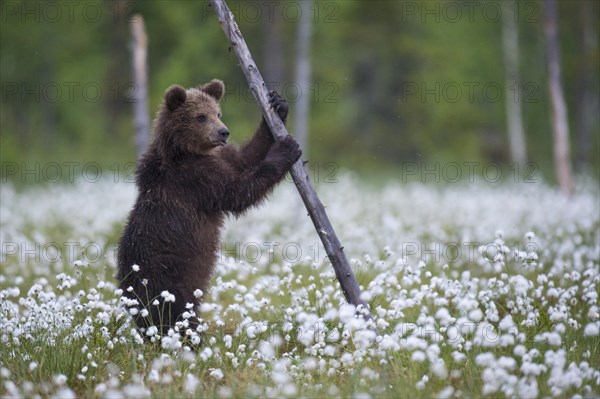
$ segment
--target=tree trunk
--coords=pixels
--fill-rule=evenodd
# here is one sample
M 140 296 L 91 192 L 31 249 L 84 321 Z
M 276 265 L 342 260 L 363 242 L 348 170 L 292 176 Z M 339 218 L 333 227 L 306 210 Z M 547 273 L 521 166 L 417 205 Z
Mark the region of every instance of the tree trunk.
M 290 173 L 319 235 L 339 281 L 346 300 L 357 307 L 357 311 L 367 320 L 371 318 L 368 308 L 362 299 L 360 290 L 342 247 L 322 204 L 310 182 L 301 159 L 292 166 Z M 281 120 L 274 110 L 269 107 L 268 94 L 265 83 L 250 53 L 246 43 L 231 12 L 223 0 L 210 0 L 225 34 L 232 49 L 240 62 L 240 66 L 261 109 L 264 117 L 274 137 L 285 137 L 289 133 Z
M 126 85 L 120 83 L 127 72 L 126 66 L 129 57 L 127 46 L 124 45 L 124 38 L 128 33 L 128 27 L 125 18 L 129 4 L 124 0 L 114 0 L 110 2 L 111 13 L 113 17 L 103 19 L 106 32 L 106 40 L 107 50 L 110 55 L 105 72 L 105 85 L 115 91 L 112 96 L 106 96 L 103 101 L 107 116 L 105 120 L 106 125 L 105 130 L 108 136 L 116 137 L 122 116 L 128 117 L 127 104 L 127 99 L 125 95 Z
M 43 105 L 41 108 L 41 118 L 42 122 L 40 128 L 42 135 L 42 143 L 45 148 L 52 148 L 57 131 L 57 104 L 53 101 L 45 101 L 42 97 Z M 51 24 L 42 24 L 42 30 L 46 38 L 51 38 L 46 44 L 44 49 L 45 53 L 44 60 L 44 64 L 40 74 L 42 78 L 42 85 L 56 81 L 56 42 L 52 38 L 54 34 Z
M 566 195 L 572 194 L 572 183 L 569 142 L 569 134 L 567 110 L 561 82 L 560 55 L 557 20 L 557 4 L 556 0 L 544 0 L 544 29 L 548 70 L 548 80 L 551 105 L 552 122 L 552 126 L 554 138 L 554 156 L 555 168 L 559 185 L 562 192 Z
M 303 154 L 306 158 L 308 154 L 308 142 L 309 132 L 308 127 L 310 107 L 310 79 L 311 73 L 310 48 L 312 25 L 310 9 L 312 3 L 309 1 L 300 1 L 301 16 L 299 23 L 297 39 L 296 76 L 296 83 L 299 90 L 300 96 L 296 105 L 296 110 L 294 130 L 295 136 L 303 150 Z
M 592 72 L 590 66 L 596 45 L 594 28 L 592 19 L 594 14 L 593 5 L 587 1 L 583 1 L 580 8 L 582 49 L 580 69 L 578 75 L 577 140 L 577 145 L 576 168 L 578 172 L 584 172 L 589 165 L 590 160 L 591 132 L 593 124 L 594 110 L 598 107 L 592 92 L 593 83 Z
M 276 90 L 281 93 L 284 82 L 283 41 L 281 19 L 281 4 L 274 4 L 274 2 L 262 4 L 262 14 L 265 22 L 263 26 L 264 43 L 262 57 L 262 61 L 264 74 L 269 90 Z
M 518 26 L 513 14 L 510 10 L 511 1 L 502 2 L 503 6 L 503 27 L 502 31 L 503 41 L 503 49 L 505 72 L 505 92 L 508 94 L 505 96 L 507 117 L 507 124 L 511 157 L 512 161 L 521 166 L 518 170 L 524 167 L 526 160 L 526 144 L 523 126 L 521 102 L 522 99 L 519 75 L 519 56 L 518 33 Z M 512 3 L 515 7 L 518 5 Z
M 147 37 L 144 26 L 144 21 L 141 15 L 134 15 L 131 20 L 131 29 L 133 40 L 133 71 L 134 89 L 132 97 L 134 109 L 135 142 L 137 157 L 139 159 L 145 150 L 149 140 L 150 124 L 150 120 L 148 108 L 147 67 Z

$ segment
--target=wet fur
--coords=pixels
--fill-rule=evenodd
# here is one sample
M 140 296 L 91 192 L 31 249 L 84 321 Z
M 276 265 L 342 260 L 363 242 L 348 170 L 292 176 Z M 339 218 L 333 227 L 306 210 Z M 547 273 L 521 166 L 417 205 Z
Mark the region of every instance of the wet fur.
M 159 330 L 163 333 L 174 324 L 186 310 L 186 303 L 199 305 L 199 299 L 194 296 L 194 290 L 199 289 L 206 293 L 216 264 L 222 226 L 226 215 L 240 216 L 251 207 L 262 202 L 300 156 L 298 144 L 289 136 L 282 140 L 275 141 L 263 117 L 253 137 L 240 147 L 219 142 L 219 132 L 226 128 L 220 118 L 219 102 L 224 92 L 224 84 L 216 79 L 202 87 L 185 90 L 179 86 L 173 86 L 167 90 L 154 124 L 154 139 L 139 162 L 136 172 L 138 195 L 119 243 L 117 278 L 125 296 L 139 301 L 140 308 L 147 308 L 152 319 L 138 316 L 136 321 L 139 327 L 162 323 Z M 272 104 L 285 122 L 287 115 L 287 103 L 275 94 Z M 167 289 L 177 300 L 164 308 L 160 294 Z M 155 297 L 161 301 L 158 307 L 151 304 Z M 140 272 L 131 271 L 134 264 L 140 265 Z M 206 121 L 199 122 L 198 115 L 206 115 Z M 197 322 L 193 317 L 190 322 L 193 329 Z M 126 291 L 131 286 L 134 292 Z

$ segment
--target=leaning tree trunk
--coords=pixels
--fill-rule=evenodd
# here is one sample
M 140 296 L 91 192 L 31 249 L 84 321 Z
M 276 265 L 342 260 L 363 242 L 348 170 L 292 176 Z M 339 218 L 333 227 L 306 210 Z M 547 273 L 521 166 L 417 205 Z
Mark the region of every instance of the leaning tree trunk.
M 345 254 L 342 246 L 330 222 L 324 207 L 311 184 L 302 160 L 298 160 L 292 167 L 290 172 L 324 247 L 329 259 L 332 264 L 346 300 L 357 307 L 357 311 L 367 320 L 371 318 L 367 305 L 361 298 L 361 292 Z M 238 58 L 242 70 L 249 84 L 251 90 L 273 135 L 277 138 L 288 136 L 288 131 L 275 111 L 269 107 L 268 94 L 265 83 L 250 53 L 246 43 L 231 12 L 223 0 L 210 0 L 231 48 Z
M 548 80 L 551 106 L 552 122 L 552 126 L 554 137 L 554 158 L 555 168 L 559 185 L 564 194 L 570 195 L 572 191 L 572 182 L 569 143 L 569 134 L 567 110 L 561 83 L 560 56 L 557 21 L 557 4 L 556 0 L 544 0 L 544 29 L 548 70 Z
M 138 160 L 145 150 L 149 140 L 150 130 L 150 120 L 148 108 L 147 67 L 147 37 L 144 26 L 144 21 L 141 15 L 134 15 L 131 20 L 131 29 L 133 40 L 132 50 L 133 54 L 133 69 L 134 89 L 132 99 L 134 110 L 135 142 Z
M 518 25 L 514 18 L 513 14 L 509 12 L 510 2 L 507 1 L 503 3 L 503 26 L 502 30 L 503 42 L 503 53 L 504 57 L 506 94 L 505 99 L 506 103 L 507 123 L 511 157 L 512 161 L 519 165 L 518 170 L 522 170 L 526 161 L 526 146 L 523 126 L 521 102 L 522 97 L 519 76 L 519 62 Z M 507 94 L 512 92 L 514 95 Z

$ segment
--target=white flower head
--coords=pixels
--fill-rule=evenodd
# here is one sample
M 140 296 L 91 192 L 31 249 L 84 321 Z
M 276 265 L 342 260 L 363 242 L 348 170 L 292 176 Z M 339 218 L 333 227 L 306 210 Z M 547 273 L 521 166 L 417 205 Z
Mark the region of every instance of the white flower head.
M 224 374 L 222 370 L 217 368 L 218 369 L 213 369 L 211 370 L 209 375 L 218 381 L 224 378 Z
M 535 233 L 534 233 L 530 231 L 525 234 L 526 239 L 529 241 L 533 240 L 535 237 Z
M 596 322 L 594 323 L 590 323 L 585 326 L 584 331 L 584 336 L 598 336 L 600 333 L 600 326 L 599 328 L 600 323 Z
M 67 382 L 67 376 L 66 376 L 63 374 L 58 374 L 53 377 L 53 380 L 55 384 L 60 386 L 63 385 Z

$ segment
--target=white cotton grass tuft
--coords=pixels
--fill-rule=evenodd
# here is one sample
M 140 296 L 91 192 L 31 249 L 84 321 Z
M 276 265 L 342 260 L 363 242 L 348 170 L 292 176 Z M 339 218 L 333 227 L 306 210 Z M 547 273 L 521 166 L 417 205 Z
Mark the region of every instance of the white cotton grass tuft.
M 218 368 L 214 369 L 211 369 L 210 373 L 209 374 L 212 378 L 218 381 L 223 379 L 224 378 L 224 374 L 222 370 Z
M 437 399 L 450 399 L 454 393 L 455 390 L 454 389 L 452 386 L 448 386 L 440 391 L 437 395 Z
M 584 335 L 587 336 L 594 337 L 599 335 L 600 333 L 600 322 L 593 322 L 595 323 L 590 323 L 585 326 L 584 331 Z

